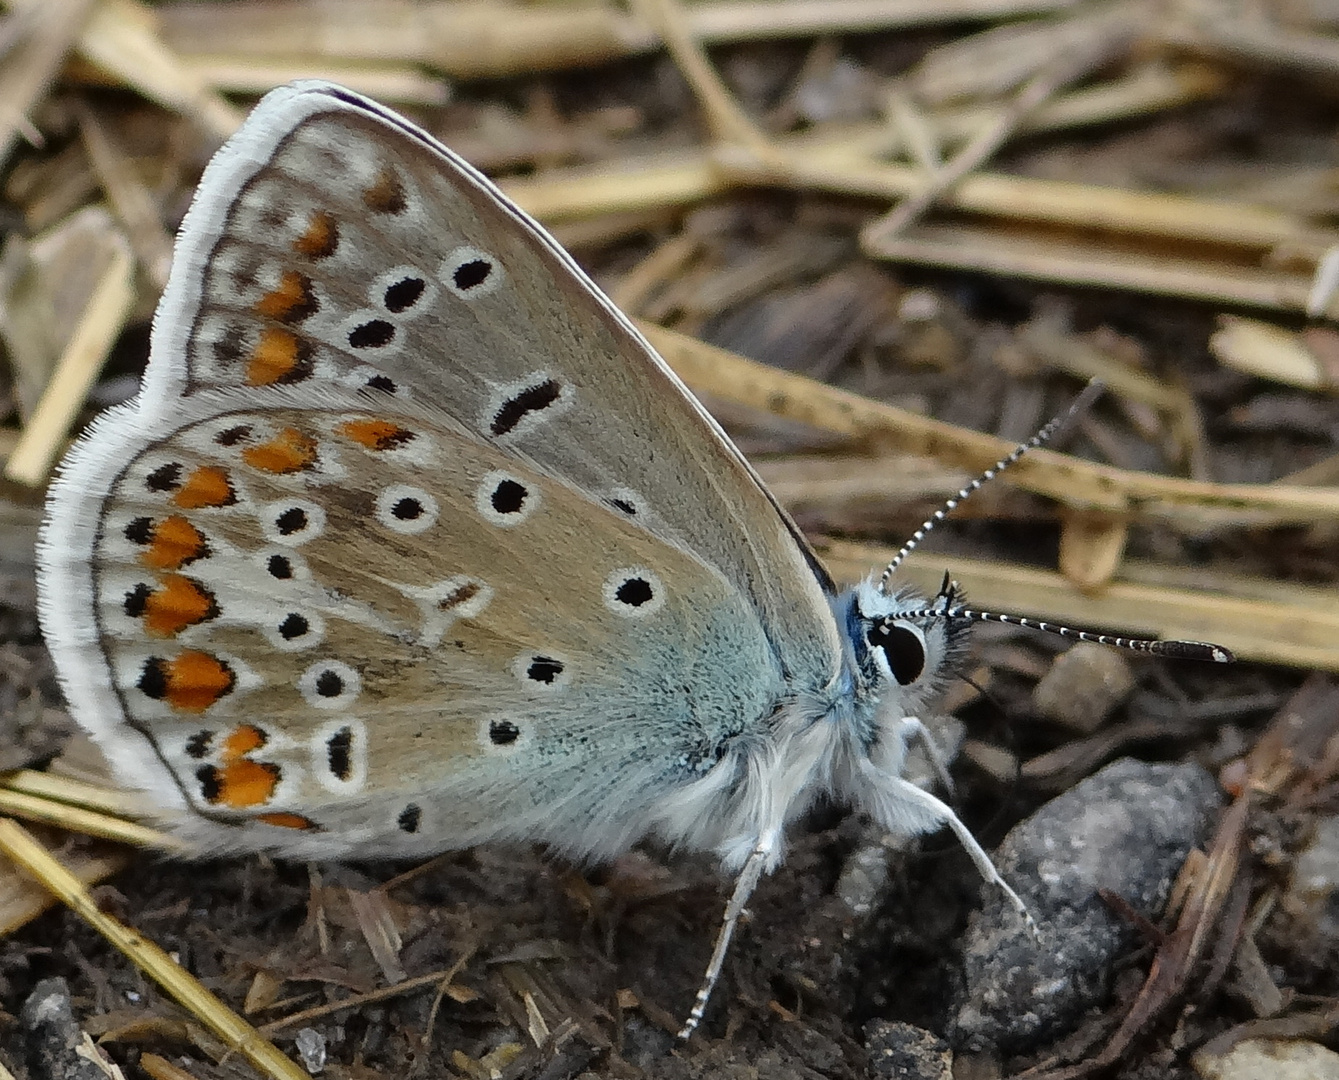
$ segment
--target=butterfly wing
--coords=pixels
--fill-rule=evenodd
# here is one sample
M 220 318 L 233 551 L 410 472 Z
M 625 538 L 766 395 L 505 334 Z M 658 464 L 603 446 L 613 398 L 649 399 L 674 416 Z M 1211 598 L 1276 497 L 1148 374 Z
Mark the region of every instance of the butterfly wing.
M 185 832 L 211 847 L 266 847 L 314 854 L 419 852 L 507 836 L 543 839 L 578 852 L 614 852 L 653 826 L 657 798 L 709 770 L 725 739 L 756 729 L 780 699 L 828 684 L 838 665 L 837 633 L 807 549 L 735 450 L 640 337 L 548 237 L 471 169 L 406 122 L 342 90 L 311 83 L 269 95 L 208 170 L 181 236 L 140 398 L 102 418 L 68 459 L 52 491 L 40 562 L 44 625 L 76 717 L 99 738 L 122 776 L 151 790 Z

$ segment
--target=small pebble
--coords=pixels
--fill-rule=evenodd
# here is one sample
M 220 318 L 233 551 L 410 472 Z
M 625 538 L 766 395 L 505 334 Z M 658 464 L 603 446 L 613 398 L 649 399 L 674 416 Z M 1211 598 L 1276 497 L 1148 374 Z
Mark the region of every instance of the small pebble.
M 30 1075 L 34 1077 L 50 1077 L 62 1080 L 106 1080 L 107 1072 L 98 1063 L 80 1053 L 93 1045 L 75 1019 L 68 985 L 62 977 L 40 980 L 25 1001 L 19 1013 L 19 1025 L 23 1035 Z
M 1097 893 L 1104 887 L 1125 899 L 1139 913 L 1155 919 L 1166 902 L 1173 880 L 1191 849 L 1207 841 L 1221 799 L 1212 775 L 1198 765 L 1156 765 L 1125 759 L 1112 764 L 1045 805 L 1009 833 L 994 859 L 1005 879 L 1016 889 L 1040 927 L 1041 943 L 1034 941 L 1013 909 L 994 889 L 987 889 L 984 907 L 971 916 L 964 942 L 964 989 L 955 1014 L 953 1043 L 960 1048 L 1013 1051 L 1059 1033 L 1077 1022 L 1086 1010 L 1106 1002 L 1111 964 L 1137 940 L 1137 930 L 1113 912 Z
M 1124 702 L 1134 688 L 1135 682 L 1127 661 L 1117 650 L 1090 642 L 1078 642 L 1073 647 L 1057 656 L 1050 669 L 1037 684 L 1033 692 L 1033 704 L 1039 714 L 1052 721 L 1085 734 L 1095 732 L 1113 711 Z
M 1311 933 L 1331 940 L 1339 938 L 1339 915 L 1334 900 L 1339 888 L 1339 817 L 1332 816 L 1319 819 L 1309 842 L 1294 859 L 1287 888 L 1280 902 L 1285 912 Z
M 304 1027 L 297 1032 L 295 1039 L 296 1049 L 308 1074 L 314 1076 L 320 1074 L 324 1069 L 327 1059 L 326 1039 L 322 1033 L 310 1027 Z
M 953 1080 L 953 1053 L 947 1044 L 929 1031 L 904 1023 L 875 1020 L 867 1024 L 864 1031 L 864 1046 L 869 1056 L 870 1076 L 890 1080 Z
M 1260 1039 L 1243 1040 L 1223 1053 L 1217 1054 L 1203 1050 L 1193 1055 L 1192 1065 L 1198 1075 L 1206 1080 L 1332 1080 L 1339 1077 L 1339 1054 L 1317 1043 L 1305 1040 Z

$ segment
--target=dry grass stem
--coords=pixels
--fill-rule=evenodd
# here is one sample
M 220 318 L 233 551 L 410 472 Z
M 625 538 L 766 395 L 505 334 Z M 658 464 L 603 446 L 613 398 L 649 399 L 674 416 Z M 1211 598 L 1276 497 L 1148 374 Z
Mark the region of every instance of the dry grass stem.
M 101 934 L 227 1046 L 243 1056 L 264 1075 L 279 1080 L 307 1080 L 307 1076 L 248 1023 L 222 1003 L 195 978 L 149 940 L 102 911 L 84 885 L 16 822 L 0 819 L 0 850 Z
M 1077 81 L 1125 48 L 1134 31 L 1128 13 L 1118 8 L 1114 16 L 1109 12 L 1084 26 L 1085 32 L 1077 45 L 1052 58 L 1023 85 L 1009 102 L 960 149 L 953 159 L 927 177 L 919 190 L 909 195 L 884 217 L 868 226 L 862 238 L 867 245 L 885 242 L 902 232 L 969 173 L 976 170 L 992 156 L 1021 125 L 1026 118 L 1065 86 Z
M 192 848 L 171 836 L 154 829 L 116 817 L 72 806 L 46 798 L 22 793 L 8 788 L 0 787 L 0 812 L 42 824 L 54 826 L 86 835 L 180 855 L 192 853 Z
M 1069 511 L 1062 514 L 1058 566 L 1063 577 L 1087 592 L 1109 585 L 1118 572 L 1124 556 L 1129 533 L 1128 521 L 1108 515 Z
M 742 403 L 849 437 L 876 441 L 882 446 L 929 457 L 976 472 L 986 468 L 1013 449 L 1013 445 L 996 437 L 934 420 L 797 375 L 763 365 L 655 325 L 642 323 L 640 328 L 694 391 Z M 1211 483 L 1119 469 L 1040 449 L 1027 456 L 1003 481 L 1080 509 L 1093 509 L 1197 529 L 1232 523 L 1253 525 L 1339 520 L 1339 491 L 1275 485 L 1240 485 Z
M 1310 276 L 1216 260 L 1175 258 L 1160 254 L 1140 254 L 1102 244 L 1037 235 L 1029 236 L 967 226 L 921 225 L 906 234 L 885 241 L 873 240 L 864 246 L 868 254 L 893 261 L 1084 287 L 1119 289 L 1233 306 L 1240 305 L 1299 314 L 1305 311 L 1311 282 Z
M 142 816 L 150 805 L 138 794 L 70 778 L 48 771 L 24 769 L 0 775 L 0 789 L 67 804 L 102 814 L 131 818 Z
M 1087 128 L 1114 122 L 1150 119 L 1156 114 L 1219 96 L 1230 83 L 1223 69 L 1203 63 L 1171 63 L 1155 58 L 1135 65 L 1103 80 L 1052 97 L 1018 119 L 1017 133 L 1032 135 Z M 789 147 L 810 142 L 854 157 L 861 156 L 876 160 L 907 153 L 924 169 L 925 165 L 902 131 L 894 111 L 913 99 L 905 82 L 899 82 L 890 93 L 889 110 L 895 123 L 887 125 L 852 124 L 834 132 L 827 125 L 784 141 Z M 922 102 L 917 111 L 946 147 L 965 143 L 985 128 L 995 125 L 1008 111 L 1008 105 L 986 102 L 928 108 Z
M 34 487 L 44 482 L 57 456 L 134 303 L 134 261 L 128 241 L 117 231 L 108 227 L 104 232 L 105 265 L 45 390 L 18 443 L 7 459 L 4 474 L 8 480 Z
M 344 1000 L 334 1001 L 295 1013 L 262 1026 L 259 1031 L 267 1035 L 332 1014 L 346 1008 L 355 1008 L 361 1005 L 383 1001 L 415 991 L 425 986 L 440 985 L 448 986 L 473 955 L 473 947 L 468 947 L 450 968 L 407 979 L 402 982 L 363 994 L 355 994 Z
M 6 872 L 0 875 L 0 937 L 7 937 L 50 909 L 57 901 L 52 893 L 11 866 Z M 106 880 L 129 866 L 136 856 L 126 849 L 94 853 L 76 850 L 65 852 L 62 857 L 68 870 L 83 884 L 90 887 Z
M 681 206 L 717 196 L 739 184 L 760 184 L 898 200 L 922 188 L 925 174 L 913 167 L 869 161 L 861 145 L 852 151 L 850 139 L 793 138 L 776 140 L 786 164 L 781 169 L 719 148 L 710 155 L 691 151 L 669 152 L 608 166 L 553 169 L 541 177 L 505 181 L 502 188 L 525 209 L 546 223 L 607 214 Z M 1280 245 L 1318 259 L 1335 238 L 1293 214 L 1264 206 L 1000 174 L 976 173 L 965 178 L 943 197 L 946 206 L 980 215 L 1121 234 L 1268 251 Z M 1302 286 L 1302 306 L 1310 285 L 1309 277 Z
M 85 59 L 113 74 L 124 84 L 165 108 L 190 120 L 204 137 L 219 143 L 239 127 L 245 113 L 230 103 L 180 60 L 160 39 L 155 11 L 136 0 L 99 0 L 79 39 L 79 51 Z
M 1220 318 L 1219 329 L 1210 338 L 1209 347 L 1215 357 L 1224 365 L 1240 372 L 1277 383 L 1309 390 L 1334 393 L 1339 385 L 1339 348 L 1332 348 L 1319 356 L 1304 334 L 1254 319 L 1225 315 Z
M 346 0 L 338 5 L 300 1 L 239 8 L 173 3 L 162 8 L 163 29 L 172 46 L 186 54 L 216 52 L 219 40 L 252 57 L 278 56 L 352 60 L 413 61 L 458 78 L 493 78 L 601 63 L 653 51 L 661 41 L 651 22 L 598 2 L 546 6 L 478 0 L 456 3 L 417 4 L 379 0 Z M 779 0 L 775 2 L 702 3 L 685 8 L 685 24 L 692 36 L 707 44 L 884 30 L 1018 17 L 1069 8 L 1075 0 Z
M 155 198 L 140 178 L 134 166 L 104 121 L 91 106 L 79 100 L 76 105 L 81 137 L 90 162 L 149 280 L 160 293 L 165 286 L 172 258 L 172 238 L 164 226 Z
M 1286 28 L 1269 19 L 1246 17 L 1233 7 L 1218 0 L 1204 5 L 1180 5 L 1170 10 L 1168 20 L 1159 27 L 1159 35 L 1165 42 L 1178 48 L 1194 50 L 1215 57 L 1221 57 L 1252 66 L 1332 78 L 1339 73 L 1339 45 L 1329 33 L 1312 33 Z
M 91 0 L 28 0 L 22 3 L 11 0 L 9 20 L 15 34 L 0 66 L 0 162 L 8 159 L 20 138 L 41 140 L 28 118 L 32 109 L 49 91 L 67 54 L 74 45 L 91 7 Z
M 781 160 L 777 151 L 740 106 L 715 70 L 688 22 L 686 13 L 677 0 L 632 0 L 632 9 L 657 30 L 675 63 L 701 104 L 714 137 L 767 162 L 778 164 Z

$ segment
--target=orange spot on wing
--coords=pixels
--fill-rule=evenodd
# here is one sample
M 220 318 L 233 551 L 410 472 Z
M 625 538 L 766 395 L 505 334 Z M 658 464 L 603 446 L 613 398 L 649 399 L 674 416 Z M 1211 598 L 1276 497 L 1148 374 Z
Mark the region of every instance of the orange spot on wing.
M 319 306 L 310 278 L 296 271 L 288 270 L 283 273 L 278 286 L 263 296 L 254 306 L 256 314 L 283 322 L 299 322 L 315 314 Z
M 153 526 L 150 543 L 140 554 L 140 561 L 151 568 L 161 570 L 176 570 L 196 559 L 204 557 L 208 552 L 207 544 L 203 534 L 181 515 L 171 515 Z
M 150 695 L 165 701 L 173 708 L 183 712 L 201 713 L 231 691 L 235 683 L 235 675 L 227 665 L 216 657 L 200 651 L 188 650 L 171 659 L 157 662 L 154 675 L 162 680 L 161 686 L 154 686 Z
M 371 450 L 382 451 L 401 446 L 415 438 L 415 433 L 390 421 L 371 418 L 343 422 L 335 428 L 336 432 Z
M 300 381 L 310 374 L 310 348 L 291 330 L 268 326 L 261 334 L 247 362 L 246 384 L 256 386 L 273 385 Z
M 316 461 L 318 444 L 315 439 L 293 428 L 284 428 L 268 441 L 245 449 L 241 456 L 245 463 L 258 470 L 274 474 L 288 474 L 308 468 Z
M 217 508 L 235 503 L 236 497 L 226 470 L 215 466 L 201 466 L 194 468 L 173 494 L 173 501 L 183 509 Z
M 257 820 L 266 824 L 286 828 L 308 830 L 314 830 L 320 828 L 315 822 L 299 814 L 288 812 L 274 812 L 258 815 Z
M 298 253 L 309 258 L 316 259 L 326 258 L 334 253 L 338 244 L 338 228 L 334 216 L 322 209 L 312 212 L 306 231 L 294 241 L 293 246 Z
M 382 168 L 376 180 L 362 194 L 363 202 L 368 209 L 380 213 L 400 214 L 407 208 L 407 198 L 403 183 L 391 167 L 387 166 Z
M 229 763 L 263 747 L 269 739 L 264 731 L 251 724 L 242 724 L 228 733 L 224 738 L 221 745 L 220 754 L 222 760 Z
M 213 595 L 199 583 L 179 574 L 165 575 L 158 587 L 145 598 L 142 617 L 146 632 L 163 638 L 173 636 L 190 626 L 195 625 L 217 615 L 218 610 Z
M 242 757 L 215 770 L 214 779 L 217 785 L 217 796 L 213 801 L 237 809 L 261 805 L 272 799 L 281 777 L 281 769 L 277 764 L 258 762 Z

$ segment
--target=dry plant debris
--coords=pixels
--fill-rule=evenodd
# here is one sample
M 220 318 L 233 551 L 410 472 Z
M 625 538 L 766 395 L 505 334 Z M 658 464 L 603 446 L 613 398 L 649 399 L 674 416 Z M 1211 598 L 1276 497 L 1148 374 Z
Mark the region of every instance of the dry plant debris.
M 22 1010 L 40 992 L 61 1005 L 74 1063 L 95 1075 L 182 1076 L 769 1077 L 892 1075 L 890 1061 L 948 1061 L 974 1076 L 1226 1076 L 1234 1054 L 1318 1062 L 1339 1028 L 1339 884 L 1314 869 L 1339 863 L 1339 378 L 1339 203 L 1335 193 L 1339 11 L 1331 4 L 1225 0 L 674 0 L 522 2 L 9 0 L 0 19 L 0 458 L 0 765 L 0 813 L 35 822 L 45 843 L 0 820 L 0 844 L 18 866 L 0 877 L 0 1074 L 33 1075 L 39 1033 Z M 137 821 L 135 801 L 106 786 L 86 743 L 69 735 L 35 620 L 31 548 L 43 486 L 68 440 L 98 409 L 132 394 L 178 223 L 203 163 L 263 90 L 297 77 L 327 77 L 407 110 L 555 230 L 725 423 L 843 581 L 879 565 L 934 507 L 1099 376 L 1111 390 L 1063 447 L 1036 452 L 942 528 L 906 567 L 910 580 L 933 589 L 947 565 L 979 606 L 1108 630 L 1218 640 L 1246 661 L 1226 673 L 1132 661 L 1101 708 L 1065 710 L 1055 696 L 1086 694 L 1049 641 L 991 627 L 953 699 L 966 726 L 958 775 L 960 805 L 987 840 L 1121 754 L 1200 765 L 1216 773 L 1231 799 L 1206 850 L 1190 852 L 1162 924 L 1109 897 L 1146 941 L 1111 978 L 1108 1004 L 1075 1029 L 1009 1052 L 952 1042 L 958 942 L 975 887 L 959 854 L 914 855 L 859 821 L 825 811 L 799 828 L 787 866 L 760 889 L 704 1035 L 677 1049 L 671 1040 L 708 950 L 722 886 L 708 862 L 639 852 L 585 876 L 537 853 L 476 851 L 408 867 L 289 866 L 256 859 L 186 866 L 155 855 L 175 843 Z

